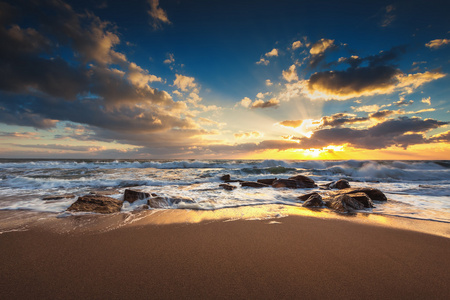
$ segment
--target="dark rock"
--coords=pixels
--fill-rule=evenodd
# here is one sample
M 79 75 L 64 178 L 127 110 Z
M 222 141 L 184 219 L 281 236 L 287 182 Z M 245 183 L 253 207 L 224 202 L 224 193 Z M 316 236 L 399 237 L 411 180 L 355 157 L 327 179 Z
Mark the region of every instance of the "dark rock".
M 268 185 L 272 185 L 275 180 L 277 180 L 277 178 L 272 178 L 268 179 L 258 179 L 257 182 L 260 183 L 266 184 Z
M 362 192 L 366 194 L 371 200 L 380 201 L 387 201 L 387 197 L 384 194 L 384 193 L 377 189 L 373 188 L 349 188 L 339 191 L 339 194 L 348 194 Z
M 156 196 L 149 199 L 147 201 L 148 206 L 152 208 L 165 208 L 169 206 L 169 203 L 165 197 L 160 196 Z
M 48 196 L 41 199 L 43 200 L 58 200 L 71 198 L 75 198 L 76 196 L 72 194 L 69 194 L 65 195 L 60 195 Z
M 272 187 L 277 188 L 297 188 L 298 186 L 297 181 L 290 179 L 277 179 L 272 183 Z
M 220 184 L 219 186 L 226 190 L 230 191 L 237 188 L 236 186 L 228 184 Z
M 313 195 L 320 195 L 316 192 L 312 192 L 314 193 L 310 193 L 299 196 L 296 198 L 302 201 L 304 201 L 308 200 L 309 197 Z
M 165 208 L 169 207 L 174 204 L 179 204 L 180 202 L 189 203 L 195 203 L 195 202 L 192 198 L 183 196 L 166 197 L 160 196 L 155 196 L 157 197 L 152 197 L 148 199 L 147 204 L 152 208 Z
M 243 181 L 245 182 L 240 182 L 240 185 L 244 187 L 252 187 L 256 188 L 269 187 L 269 185 L 262 183 L 255 182 Z
M 300 188 L 312 188 L 317 187 L 317 186 L 314 181 L 314 180 L 306 176 L 302 175 L 298 175 L 288 178 L 291 180 L 295 180 L 297 183 L 297 187 Z
M 150 208 L 148 204 L 146 204 L 142 206 L 142 209 L 149 209 Z
M 129 201 L 127 202 L 132 203 L 136 201 L 137 200 L 143 200 L 150 197 L 150 194 L 148 193 L 136 191 L 128 189 L 127 188 L 124 192 L 124 201 Z
M 169 197 L 169 202 L 172 204 L 179 204 L 180 202 L 189 203 L 195 203 L 195 202 L 192 198 L 183 196 L 177 196 L 175 197 Z
M 322 201 L 322 197 L 319 194 L 315 193 L 314 193 L 304 202 L 302 206 L 305 207 L 320 207 L 325 205 L 326 204 Z
M 324 184 L 320 184 L 319 187 L 320 189 L 325 190 L 329 190 L 331 185 L 335 182 L 329 182 L 331 183 Z
M 349 196 L 361 203 L 367 208 L 374 208 L 374 206 L 372 200 L 368 197 L 366 193 L 358 192 L 357 193 L 353 193 L 347 194 Z
M 219 178 L 223 181 L 226 181 L 231 179 L 231 178 L 230 174 L 226 174 L 224 175 L 223 175 Z
M 364 209 L 364 205 L 359 202 L 346 194 L 342 194 L 344 195 L 339 195 L 326 201 L 325 200 L 325 205 L 330 208 L 340 212 L 350 212 L 354 210 L 360 210 Z
M 226 183 L 230 183 L 239 182 L 240 183 L 245 181 L 241 180 L 233 180 L 229 179 L 231 180 L 225 180 Z
M 341 189 L 351 188 L 350 187 L 350 185 L 348 181 L 344 179 L 342 179 L 338 180 L 338 181 L 334 183 L 334 188 Z
M 67 210 L 69 211 L 92 212 L 105 214 L 110 213 L 120 212 L 123 202 L 119 200 L 109 197 L 105 196 L 91 195 L 86 195 L 78 198 Z
M 154 193 L 151 193 L 152 198 L 153 197 L 157 197 L 158 195 Z

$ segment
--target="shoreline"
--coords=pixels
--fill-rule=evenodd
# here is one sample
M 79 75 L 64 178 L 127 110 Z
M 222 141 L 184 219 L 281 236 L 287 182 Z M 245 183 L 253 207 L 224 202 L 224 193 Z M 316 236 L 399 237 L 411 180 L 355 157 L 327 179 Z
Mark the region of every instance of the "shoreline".
M 294 298 L 413 298 L 447 298 L 450 294 L 450 239 L 408 230 L 338 219 L 292 215 L 276 219 L 220 221 L 204 219 L 189 223 L 151 224 L 144 218 L 122 227 L 106 231 L 55 231 L 53 227 L 66 221 L 61 219 L 20 232 L 8 232 L 0 235 L 0 263 L 2 288 L 0 288 L 0 298 L 55 298 L 74 299 L 82 297 L 93 299 L 156 298 L 160 299 L 199 298 L 263 298 L 267 299 Z

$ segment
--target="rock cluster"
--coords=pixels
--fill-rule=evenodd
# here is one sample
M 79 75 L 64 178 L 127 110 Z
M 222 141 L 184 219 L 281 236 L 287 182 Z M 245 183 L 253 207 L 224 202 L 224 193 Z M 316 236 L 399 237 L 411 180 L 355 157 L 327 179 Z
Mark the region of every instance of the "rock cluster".
M 124 202 L 110 197 L 105 196 L 91 195 L 87 195 L 85 196 L 81 196 L 66 210 L 70 211 L 85 212 L 92 212 L 106 214 L 120 212 L 123 203 Z
M 308 207 L 316 207 L 324 205 L 334 210 L 341 212 L 351 212 L 355 210 L 361 210 L 365 208 L 373 208 L 374 206 L 373 201 L 387 201 L 386 196 L 380 190 L 372 188 L 346 188 L 344 189 L 326 194 L 324 199 L 317 193 L 310 193 L 298 197 L 299 200 L 304 201 L 303 206 Z

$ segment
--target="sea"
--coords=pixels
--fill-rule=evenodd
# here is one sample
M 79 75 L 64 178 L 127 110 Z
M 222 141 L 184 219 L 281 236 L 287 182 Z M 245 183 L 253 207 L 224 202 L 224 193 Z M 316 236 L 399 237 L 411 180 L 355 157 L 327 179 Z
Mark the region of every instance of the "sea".
M 229 174 L 231 179 L 249 181 L 272 178 L 287 178 L 299 174 L 312 178 L 318 185 L 344 179 L 350 182 L 351 187 L 371 187 L 381 190 L 388 198 L 388 202 L 375 202 L 375 208 L 365 209 L 362 213 L 386 215 L 450 223 L 450 161 L 383 161 L 379 160 L 313 161 L 251 160 L 146 160 L 58 159 L 0 159 L 0 211 L 8 211 L 44 213 L 65 217 L 75 213 L 69 213 L 65 210 L 80 196 L 97 191 L 107 191 L 110 197 L 123 200 L 123 192 L 127 188 L 155 194 L 164 197 L 171 198 L 183 196 L 192 199 L 193 203 L 180 202 L 157 210 L 215 210 L 272 204 L 284 206 L 300 207 L 302 203 L 297 198 L 298 196 L 320 190 L 316 188 L 309 189 L 267 188 L 240 187 L 238 183 L 230 183 L 238 187 L 230 192 L 220 187 L 222 175 Z M 127 213 L 144 208 L 146 200 L 142 200 L 132 203 L 124 202 L 121 213 Z M 75 197 L 45 201 L 44 197 L 71 194 Z

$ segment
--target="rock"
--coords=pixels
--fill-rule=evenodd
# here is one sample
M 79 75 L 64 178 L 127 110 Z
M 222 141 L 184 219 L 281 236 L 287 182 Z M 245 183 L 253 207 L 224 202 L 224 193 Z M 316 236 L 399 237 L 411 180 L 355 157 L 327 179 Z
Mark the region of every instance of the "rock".
M 339 194 L 348 194 L 362 192 L 366 194 L 371 200 L 380 201 L 387 201 L 387 197 L 384 194 L 384 193 L 377 189 L 373 188 L 349 188 L 339 191 Z
M 312 192 L 314 193 L 310 193 L 302 195 L 296 198 L 302 201 L 304 201 L 308 200 L 309 197 L 313 195 L 320 195 L 316 192 Z
M 338 180 L 338 181 L 334 183 L 334 188 L 341 189 L 351 188 L 350 187 L 350 185 L 348 181 L 344 179 L 342 179 Z
M 303 204 L 302 206 L 305 207 L 320 207 L 325 205 L 326 204 L 322 201 L 322 197 L 319 194 L 315 193 L 313 193 Z
M 272 178 L 268 179 L 258 179 L 257 182 L 260 183 L 266 184 L 268 185 L 272 185 L 275 180 L 277 180 L 277 178 Z
M 230 191 L 237 188 L 236 186 L 228 184 L 220 184 L 219 186 L 226 190 Z
M 65 195 L 60 195 L 48 196 L 41 199 L 43 200 L 59 200 L 64 199 L 75 198 L 76 196 L 72 194 L 69 194 Z
M 67 210 L 70 211 L 91 212 L 107 214 L 110 213 L 120 212 L 123 202 L 119 200 L 109 197 L 105 196 L 91 195 L 86 195 L 78 198 Z
M 312 188 L 317 187 L 317 186 L 314 181 L 314 180 L 306 176 L 302 175 L 298 175 L 288 178 L 297 182 L 297 187 L 300 188 Z
M 239 182 L 240 183 L 245 181 L 241 180 L 233 180 L 229 179 L 231 180 L 225 180 L 225 183 L 230 183 Z
M 183 196 L 175 196 L 171 197 L 171 196 L 167 197 L 159 196 L 155 196 L 157 197 L 152 197 L 149 199 L 147 201 L 148 206 L 152 208 L 167 208 L 174 204 L 179 204 L 180 202 L 191 203 L 195 203 L 195 202 L 192 198 Z
M 224 174 L 226 175 L 222 175 L 220 178 L 220 180 L 224 181 L 231 180 L 231 178 L 230 174 Z
M 290 179 L 277 179 L 272 183 L 272 187 L 277 188 L 297 188 L 298 186 L 297 181 Z
M 353 193 L 347 194 L 349 196 L 361 203 L 367 208 L 374 208 L 374 206 L 372 200 L 368 197 L 366 193 L 358 192 L 357 193 Z
M 174 197 L 169 197 L 169 202 L 172 204 L 179 204 L 180 202 L 189 203 L 195 203 L 195 202 L 192 198 L 184 196 L 176 196 Z
M 149 209 L 150 208 L 148 204 L 146 204 L 142 206 L 142 209 Z
M 342 194 L 344 195 L 339 195 L 326 201 L 325 200 L 325 205 L 330 208 L 340 212 L 350 212 L 354 210 L 360 210 L 364 209 L 364 205 L 359 202 L 346 194 Z
M 132 203 L 136 201 L 137 200 L 143 200 L 150 197 L 150 194 L 148 193 L 136 191 L 128 189 L 127 188 L 124 192 L 124 201 L 129 201 L 127 202 Z
M 256 188 L 269 187 L 269 185 L 262 183 L 255 182 L 243 181 L 245 182 L 240 182 L 240 185 L 244 187 L 252 187 Z
M 147 201 L 148 206 L 152 208 L 165 208 L 169 206 L 169 204 L 165 197 L 160 196 L 156 196 L 149 199 Z
M 109 190 L 93 191 L 89 192 L 89 194 L 99 196 L 106 196 L 120 193 L 118 191 L 114 189 L 115 190 Z

